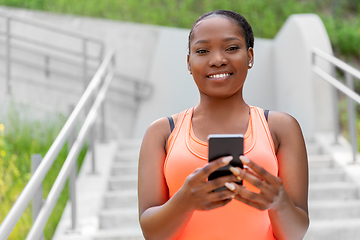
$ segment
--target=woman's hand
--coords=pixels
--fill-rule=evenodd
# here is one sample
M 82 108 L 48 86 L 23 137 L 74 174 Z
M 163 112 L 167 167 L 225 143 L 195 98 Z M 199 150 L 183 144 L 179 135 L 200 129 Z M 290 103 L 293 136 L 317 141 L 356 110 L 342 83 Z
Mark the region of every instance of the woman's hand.
M 280 210 L 282 205 L 290 199 L 287 194 L 285 190 L 281 179 L 271 174 L 263 168 L 244 156 L 240 156 L 240 160 L 246 165 L 244 169 L 232 167 L 230 169 L 235 176 L 239 179 L 243 179 L 260 190 L 259 194 L 248 190 L 243 186 L 233 183 L 227 182 L 225 185 L 228 189 L 236 193 L 235 199 L 236 199 L 260 210 L 273 209 L 275 210 L 278 209 Z
M 220 158 L 207 164 L 205 167 L 197 169 L 194 173 L 188 176 L 184 184 L 177 194 L 181 195 L 183 199 L 183 203 L 188 205 L 189 210 L 208 210 L 220 207 L 225 205 L 231 201 L 235 196 L 235 192 L 229 190 L 217 191 L 212 191 L 225 185 L 225 183 L 237 181 L 236 176 L 232 175 L 217 178 L 208 182 L 207 180 L 210 174 L 219 168 L 227 165 L 232 160 L 231 156 L 226 157 Z

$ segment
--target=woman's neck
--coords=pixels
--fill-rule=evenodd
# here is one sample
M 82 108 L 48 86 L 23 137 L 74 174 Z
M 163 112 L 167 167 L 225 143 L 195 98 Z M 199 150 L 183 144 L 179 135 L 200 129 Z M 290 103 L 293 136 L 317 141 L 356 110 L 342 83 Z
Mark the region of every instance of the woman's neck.
M 208 96 L 204 94 L 200 94 L 200 102 L 196 108 L 198 112 L 199 112 L 208 116 L 216 119 L 218 117 L 225 116 L 234 113 L 240 114 L 243 115 L 240 113 L 248 113 L 249 109 L 243 98 L 241 93 L 239 93 L 227 98 L 216 98 Z
M 200 103 L 195 107 L 192 120 L 193 128 L 195 134 L 198 138 L 202 140 L 206 140 L 209 134 L 222 133 L 238 133 L 245 134 L 247 128 L 250 115 L 249 112 L 250 112 L 249 107 L 244 101 L 241 97 L 236 97 L 234 96 L 229 98 L 223 99 L 216 99 L 208 97 L 201 97 Z

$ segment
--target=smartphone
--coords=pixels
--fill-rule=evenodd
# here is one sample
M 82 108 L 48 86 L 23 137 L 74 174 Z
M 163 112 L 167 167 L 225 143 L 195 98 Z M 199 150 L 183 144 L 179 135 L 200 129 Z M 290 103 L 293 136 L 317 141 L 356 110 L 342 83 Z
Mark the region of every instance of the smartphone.
M 240 155 L 243 155 L 244 143 L 244 139 L 242 134 L 211 134 L 208 138 L 208 161 L 210 162 L 215 160 L 221 157 L 228 156 L 232 156 L 233 160 L 227 165 L 218 169 L 214 172 L 209 175 L 208 180 L 211 180 L 223 176 L 230 175 L 233 173 L 229 170 L 230 166 L 243 168 L 243 165 L 239 158 Z M 227 189 L 225 186 L 215 190 L 216 191 Z M 236 183 L 242 186 L 242 180 Z

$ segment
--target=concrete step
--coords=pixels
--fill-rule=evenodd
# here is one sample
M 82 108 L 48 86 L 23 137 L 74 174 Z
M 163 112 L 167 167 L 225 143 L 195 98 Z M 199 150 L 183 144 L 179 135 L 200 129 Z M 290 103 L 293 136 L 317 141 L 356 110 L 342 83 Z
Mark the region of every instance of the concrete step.
M 129 175 L 125 176 L 118 176 L 109 178 L 109 182 L 108 189 L 111 191 L 117 191 L 126 190 L 137 189 L 137 175 Z
M 114 176 L 120 176 L 133 175 L 137 175 L 138 170 L 137 166 L 138 166 L 136 161 L 131 161 L 129 162 L 115 162 L 112 167 L 111 171 L 111 175 Z
M 125 229 L 103 229 L 94 235 L 93 239 L 96 240 L 144 240 L 144 238 L 141 231 L 137 228 L 129 228 Z
M 360 200 L 352 200 L 342 201 L 344 200 L 333 201 L 313 201 L 309 203 L 309 211 L 311 220 L 317 220 L 338 219 L 349 219 L 360 218 Z
M 360 233 L 360 218 L 358 219 L 349 219 L 333 220 L 311 221 L 309 229 L 304 239 L 305 240 L 352 240 L 359 239 Z
M 310 183 L 312 184 L 318 182 L 337 182 L 346 181 L 346 178 L 345 174 L 341 169 L 331 168 L 318 169 L 314 168 L 316 169 L 310 169 Z
M 135 138 L 133 139 L 125 139 L 119 140 L 118 147 L 119 150 L 123 149 L 130 150 L 135 150 L 139 151 L 142 141 L 142 139 Z
M 139 149 L 132 149 L 128 150 L 124 149 L 118 151 L 115 157 L 115 162 L 128 161 L 133 161 L 138 162 L 139 153 Z
M 308 143 L 306 144 L 307 154 L 310 155 L 319 155 L 323 154 L 322 148 L 319 144 L 315 143 Z
M 359 197 L 359 190 L 356 184 L 345 182 L 334 182 L 330 183 L 318 183 L 310 184 L 309 189 L 309 201 L 326 200 L 345 200 L 358 199 Z
M 131 189 L 129 190 L 117 191 L 109 192 L 105 193 L 104 198 L 103 207 L 106 209 L 123 208 L 127 207 L 136 208 L 138 205 L 138 201 L 137 190 L 135 189 Z
M 138 209 L 136 208 L 119 208 L 117 209 L 110 209 L 102 210 L 99 215 L 99 228 L 102 229 L 119 229 L 136 228 L 141 229 L 140 226 L 138 218 Z
M 331 156 L 327 155 L 309 155 L 308 160 L 309 164 L 309 168 L 311 169 L 326 168 L 333 168 L 335 165 L 334 161 Z

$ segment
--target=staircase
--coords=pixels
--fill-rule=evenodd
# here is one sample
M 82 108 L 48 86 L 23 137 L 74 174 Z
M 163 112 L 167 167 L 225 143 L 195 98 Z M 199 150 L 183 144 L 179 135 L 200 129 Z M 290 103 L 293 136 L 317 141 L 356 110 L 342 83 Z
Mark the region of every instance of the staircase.
M 309 156 L 310 179 L 309 194 L 309 212 L 311 221 L 309 230 L 304 239 L 307 240 L 352 240 L 357 239 L 360 234 L 360 195 L 358 187 L 335 162 L 330 155 L 324 154 L 321 147 L 315 143 L 308 143 L 307 148 Z M 108 179 L 107 189 L 103 199 L 102 209 L 99 214 L 99 230 L 94 237 L 95 240 L 144 240 L 142 235 L 138 220 L 137 190 L 137 168 L 140 140 L 129 140 L 120 142 L 116 156 L 112 164 L 111 173 Z
M 307 148 L 309 156 L 310 179 L 309 194 L 309 212 L 311 221 L 309 230 L 304 240 L 320 240 L 324 239 L 331 240 L 352 240 L 357 239 L 360 234 L 360 195 L 358 187 L 335 162 L 330 155 L 324 154 L 322 149 L 317 143 L 308 143 Z M 138 220 L 137 190 L 137 168 L 140 140 L 128 140 L 120 142 L 108 179 L 107 189 L 103 198 L 102 208 L 99 214 L 99 230 L 93 239 L 97 240 L 144 240 L 142 235 Z
M 309 193 L 309 204 L 310 226 L 309 230 L 304 240 L 350 240 L 359 239 L 360 233 L 360 205 L 359 188 L 346 174 L 344 170 L 334 161 L 330 155 L 325 155 L 319 145 L 312 143 L 307 146 L 309 157 L 310 178 Z
M 94 237 L 95 240 L 144 240 L 140 227 L 138 217 L 137 184 L 137 173 L 138 157 L 141 140 L 128 140 L 126 141 L 120 142 L 116 155 L 114 159 L 108 180 L 107 190 L 105 192 L 103 199 L 103 204 L 99 214 L 99 230 Z

